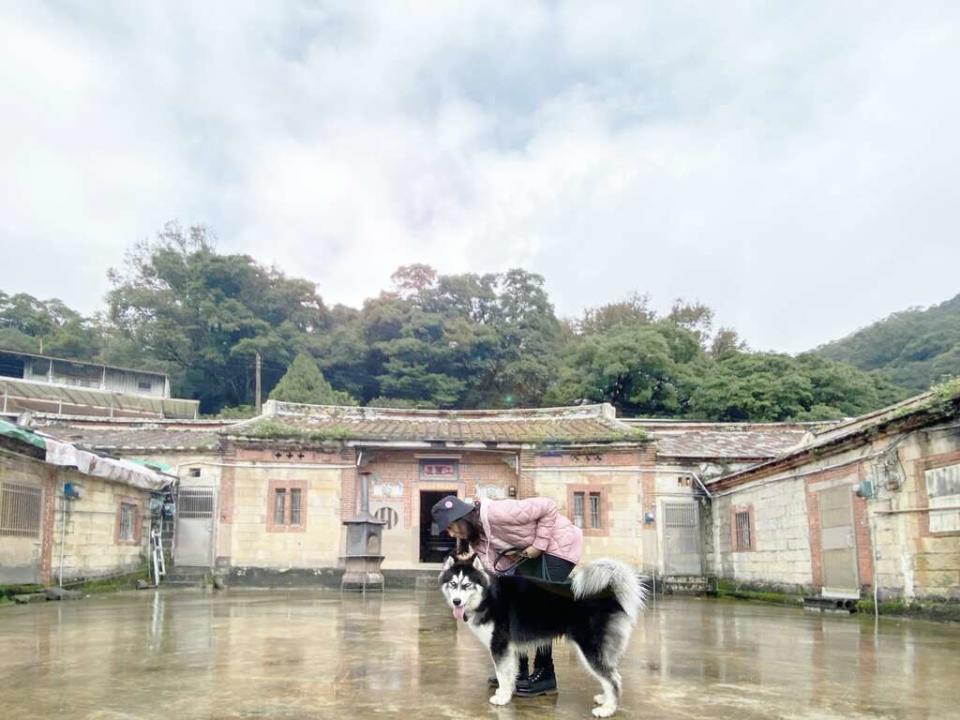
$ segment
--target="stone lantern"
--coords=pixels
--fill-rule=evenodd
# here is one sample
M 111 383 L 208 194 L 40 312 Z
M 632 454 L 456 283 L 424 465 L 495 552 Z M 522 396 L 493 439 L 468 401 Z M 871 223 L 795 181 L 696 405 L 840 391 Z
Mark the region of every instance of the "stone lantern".
M 382 553 L 382 532 L 384 523 L 369 513 L 369 471 L 361 471 L 359 476 L 360 484 L 360 511 L 356 516 L 343 522 L 347 529 L 345 554 L 344 558 L 345 570 L 341 583 L 341 589 L 360 589 L 365 592 L 368 586 L 376 587 L 382 591 L 384 583 L 381 567 L 384 557 Z

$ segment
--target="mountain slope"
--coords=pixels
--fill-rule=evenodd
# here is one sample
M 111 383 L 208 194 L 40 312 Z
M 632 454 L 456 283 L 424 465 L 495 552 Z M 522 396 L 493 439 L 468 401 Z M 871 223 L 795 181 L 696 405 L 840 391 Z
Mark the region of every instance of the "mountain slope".
M 926 309 L 915 308 L 896 313 L 846 337 L 821 346 L 815 352 L 824 357 L 848 362 L 863 370 L 881 371 L 897 384 L 914 390 L 921 391 L 946 378 L 960 376 L 960 293 L 954 298 Z

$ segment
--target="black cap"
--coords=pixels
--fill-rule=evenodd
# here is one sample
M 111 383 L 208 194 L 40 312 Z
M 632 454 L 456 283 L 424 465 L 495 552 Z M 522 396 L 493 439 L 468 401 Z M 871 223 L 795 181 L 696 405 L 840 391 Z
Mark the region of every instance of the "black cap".
M 474 509 L 474 505 L 466 502 L 453 495 L 450 495 L 443 498 L 434 505 L 431 511 L 433 517 L 441 531 L 445 531 L 451 523 L 466 516 Z

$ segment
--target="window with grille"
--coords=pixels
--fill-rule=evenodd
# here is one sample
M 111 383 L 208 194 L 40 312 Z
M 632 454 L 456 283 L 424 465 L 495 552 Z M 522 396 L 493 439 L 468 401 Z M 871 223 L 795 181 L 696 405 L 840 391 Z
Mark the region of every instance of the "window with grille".
M 597 529 L 601 528 L 601 494 L 598 492 L 589 492 L 589 507 L 590 529 Z
M 301 490 L 297 488 L 293 488 L 289 490 L 290 502 L 289 524 L 294 525 L 299 525 L 301 521 Z
M 181 488 L 177 500 L 177 513 L 181 519 L 200 519 L 211 518 L 214 513 L 214 493 L 211 489 L 201 488 Z
M 267 508 L 267 529 L 272 532 L 297 531 L 304 531 L 307 519 L 306 492 L 306 484 L 302 481 L 270 481 Z
M 931 533 L 956 533 L 960 532 L 960 501 L 960 464 L 954 464 L 925 470 L 924 476 L 929 508 L 929 529 Z
M 129 503 L 121 503 L 120 508 L 119 529 L 119 533 L 118 537 L 120 541 L 129 542 L 134 540 L 136 513 L 136 505 Z
M 398 526 L 400 517 L 398 512 L 394 507 L 384 506 L 376 510 L 373 514 L 379 520 L 384 523 L 384 529 L 390 530 Z
M 40 534 L 42 493 L 40 489 L 30 486 L 5 482 L 0 484 L 0 536 L 13 536 L 39 538 Z
M 573 524 L 582 529 L 584 526 L 585 499 L 586 493 L 582 492 L 574 492 L 573 497 Z
M 736 551 L 745 551 L 752 550 L 752 538 L 751 513 L 747 510 L 735 512 Z

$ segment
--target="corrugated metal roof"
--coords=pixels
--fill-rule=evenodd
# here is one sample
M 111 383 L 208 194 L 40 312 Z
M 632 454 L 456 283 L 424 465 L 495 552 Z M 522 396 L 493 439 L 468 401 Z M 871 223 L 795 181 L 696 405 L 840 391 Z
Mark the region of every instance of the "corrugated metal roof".
M 199 403 L 195 400 L 141 396 L 81 387 L 73 387 L 0 377 L 0 395 L 5 396 L 8 410 L 25 410 L 72 414 L 92 414 L 81 410 L 85 408 L 98 411 L 105 416 L 112 412 L 117 415 L 133 415 L 178 418 L 192 418 L 196 416 Z
M 6 348 L 0 348 L 0 353 L 10 355 L 46 360 L 52 360 L 56 362 L 63 362 L 76 365 L 100 368 L 138 374 L 157 376 L 165 379 L 169 376 L 165 372 L 130 368 L 121 366 L 111 365 L 49 355 L 32 353 L 23 351 Z

